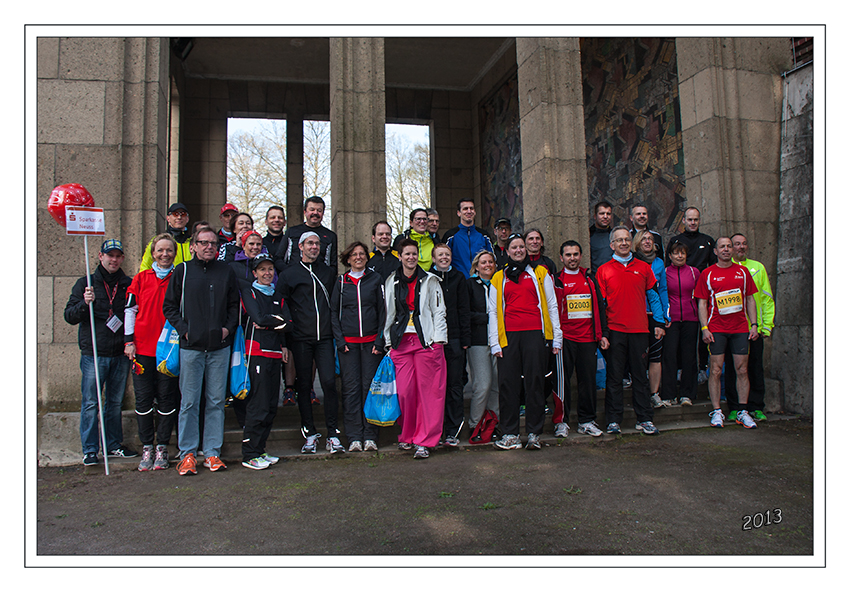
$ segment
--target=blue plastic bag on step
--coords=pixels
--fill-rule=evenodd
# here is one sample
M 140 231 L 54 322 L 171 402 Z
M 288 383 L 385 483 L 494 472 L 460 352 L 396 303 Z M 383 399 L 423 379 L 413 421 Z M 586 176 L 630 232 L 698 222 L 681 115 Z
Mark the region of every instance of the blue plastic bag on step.
M 364 406 L 364 414 L 367 422 L 380 426 L 392 426 L 400 415 L 395 368 L 391 357 L 387 353 L 380 364 L 372 381 Z

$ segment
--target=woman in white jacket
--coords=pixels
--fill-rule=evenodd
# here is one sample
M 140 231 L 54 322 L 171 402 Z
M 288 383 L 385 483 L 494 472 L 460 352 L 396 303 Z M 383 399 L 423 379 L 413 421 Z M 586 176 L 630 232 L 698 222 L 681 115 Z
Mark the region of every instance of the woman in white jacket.
M 540 449 L 539 436 L 542 432 L 545 415 L 544 377 L 547 370 L 550 346 L 553 354 L 557 355 L 561 347 L 562 336 L 553 281 L 545 266 L 531 267 L 523 238 L 518 234 L 509 238 L 507 249 L 509 258 L 507 265 L 493 276 L 489 296 L 489 341 L 491 352 L 498 360 L 500 426 L 504 437 L 493 444 L 500 449 L 517 449 L 521 447 L 519 432 L 520 387 L 525 386 L 527 449 Z
M 442 433 L 446 380 L 446 365 L 443 348 L 447 340 L 446 311 L 438 277 L 421 269 L 418 264 L 418 246 L 413 240 L 405 239 L 399 245 L 400 268 L 387 278 L 385 285 L 386 305 L 386 320 L 384 330 L 384 339 L 391 349 L 390 354 L 395 366 L 401 416 L 399 420 L 402 429 L 399 438 L 399 448 L 406 451 L 416 447 L 414 458 L 423 459 L 429 456 L 428 448 L 437 447 Z

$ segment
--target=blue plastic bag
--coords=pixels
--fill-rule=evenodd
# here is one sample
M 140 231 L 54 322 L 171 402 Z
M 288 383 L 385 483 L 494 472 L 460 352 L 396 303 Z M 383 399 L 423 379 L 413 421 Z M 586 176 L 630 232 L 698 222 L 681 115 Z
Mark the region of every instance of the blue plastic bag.
M 156 352 L 157 371 L 171 377 L 175 377 L 179 376 L 180 366 L 180 358 L 179 335 L 172 325 L 166 320 L 157 343 Z
M 380 426 L 392 426 L 401 414 L 398 400 L 395 368 L 389 353 L 383 358 L 373 379 L 364 406 L 364 414 L 368 423 Z
M 605 389 L 606 385 L 606 363 L 601 351 L 597 348 L 596 353 L 597 357 L 596 380 L 595 378 L 596 386 L 597 390 Z
M 233 397 L 237 399 L 242 400 L 246 398 L 250 390 L 250 378 L 248 368 L 248 361 L 246 357 L 246 353 L 244 333 L 241 325 L 238 325 L 235 332 L 231 355 L 230 372 L 230 392 Z

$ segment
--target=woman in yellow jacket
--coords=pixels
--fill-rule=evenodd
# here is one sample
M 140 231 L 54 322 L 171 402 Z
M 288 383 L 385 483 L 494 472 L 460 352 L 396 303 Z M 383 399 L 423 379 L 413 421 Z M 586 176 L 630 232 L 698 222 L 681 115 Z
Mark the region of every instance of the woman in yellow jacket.
M 517 449 L 521 447 L 519 432 L 520 387 L 525 386 L 527 449 L 540 449 L 539 436 L 542 432 L 545 415 L 544 377 L 547 370 L 550 349 L 555 356 L 560 352 L 562 337 L 553 280 L 544 266 L 531 267 L 522 235 L 511 235 L 507 247 L 509 259 L 507 265 L 493 276 L 489 300 L 489 342 L 491 353 L 498 358 L 500 425 L 504 437 L 493 444 L 500 449 Z

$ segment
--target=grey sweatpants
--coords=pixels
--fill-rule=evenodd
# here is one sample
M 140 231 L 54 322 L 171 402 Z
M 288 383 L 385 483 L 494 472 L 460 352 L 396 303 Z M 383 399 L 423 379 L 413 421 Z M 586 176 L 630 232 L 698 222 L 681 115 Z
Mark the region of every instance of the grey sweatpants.
M 478 424 L 486 410 L 490 409 L 499 415 L 499 395 L 496 357 L 490 354 L 490 346 L 482 345 L 472 345 L 467 350 L 467 357 L 470 382 L 472 386 L 469 425 L 472 430 Z

